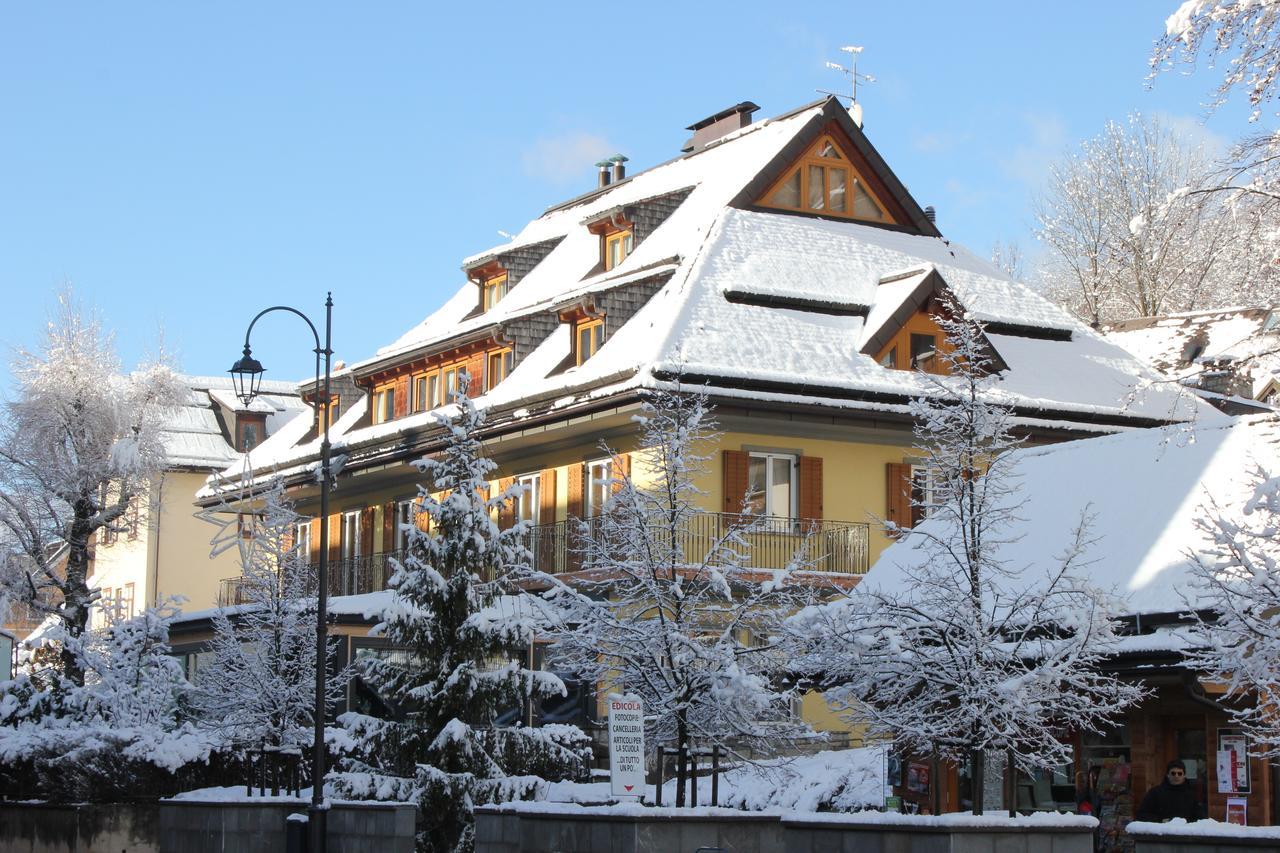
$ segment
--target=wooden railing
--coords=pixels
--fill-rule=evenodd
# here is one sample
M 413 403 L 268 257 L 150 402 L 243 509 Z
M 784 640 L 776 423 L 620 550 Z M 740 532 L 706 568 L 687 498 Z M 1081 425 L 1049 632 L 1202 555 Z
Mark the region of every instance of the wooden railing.
M 735 547 L 744 568 L 779 569 L 787 567 L 794 559 L 803 570 L 844 574 L 863 574 L 869 567 L 869 527 L 868 523 L 777 517 L 759 518 L 744 526 L 742 518 L 736 514 L 698 512 L 682 530 L 680 548 L 688 561 L 699 560 L 737 524 L 740 540 Z M 597 567 L 600 549 L 588 547 L 588 539 L 605 546 L 605 526 L 597 519 L 590 519 L 584 528 L 577 520 L 530 526 L 523 535 L 535 569 L 554 574 Z M 327 590 L 330 596 L 361 594 L 385 589 L 393 570 L 391 560 L 400 558 L 403 552 L 393 551 L 329 561 Z M 248 603 L 241 577 L 222 580 L 218 606 Z

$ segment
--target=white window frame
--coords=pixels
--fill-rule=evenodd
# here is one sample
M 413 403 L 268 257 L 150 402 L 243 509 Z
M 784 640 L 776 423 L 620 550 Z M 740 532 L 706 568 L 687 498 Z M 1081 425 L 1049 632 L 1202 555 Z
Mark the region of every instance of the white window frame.
M 585 506 L 587 518 L 597 517 L 603 513 L 604 508 L 612 494 L 612 487 L 613 475 L 611 458 L 606 458 L 585 463 L 584 489 L 585 493 Z M 603 489 L 602 499 L 597 499 L 595 494 L 597 485 Z
M 766 517 L 783 518 L 798 518 L 798 473 L 799 458 L 796 454 L 764 451 L 748 451 L 748 464 L 751 459 L 763 459 L 765 472 L 764 498 L 762 515 Z M 784 460 L 789 462 L 789 505 L 784 513 L 777 512 L 778 508 L 773 506 L 774 460 Z
M 540 474 L 534 473 L 521 476 L 517 478 L 517 484 L 523 487 L 516 506 L 516 517 L 518 521 L 524 521 L 531 525 L 536 525 L 540 523 Z
M 355 559 L 361 555 L 361 511 L 355 510 L 342 513 L 341 517 L 340 540 L 340 560 Z
M 411 529 L 415 524 L 416 519 L 415 506 L 415 499 L 408 499 L 397 502 L 395 509 L 395 536 L 394 541 L 396 550 L 402 552 L 408 550 Z
M 299 522 L 294 525 L 294 550 L 300 560 L 309 562 L 311 550 L 311 522 L 309 520 Z
M 921 520 L 929 518 L 942 503 L 937 496 L 940 486 L 937 481 L 940 475 L 939 469 L 934 466 L 912 464 L 911 469 L 911 493 L 913 501 L 913 510 L 917 508 L 914 502 L 917 485 L 924 499 L 918 505 Z

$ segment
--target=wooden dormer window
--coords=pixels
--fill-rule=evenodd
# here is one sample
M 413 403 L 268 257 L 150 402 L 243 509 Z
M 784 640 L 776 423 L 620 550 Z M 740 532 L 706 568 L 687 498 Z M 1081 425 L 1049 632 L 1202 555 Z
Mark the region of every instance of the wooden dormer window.
M 374 390 L 372 418 L 374 424 L 379 424 L 395 419 L 395 398 L 396 390 L 395 381 L 382 385 L 376 386 Z
M 631 252 L 633 248 L 633 231 L 628 228 L 606 234 L 603 239 L 603 264 L 606 271 L 611 270 L 620 265 Z
M 503 272 L 485 279 L 481 282 L 482 294 L 482 309 L 487 312 L 495 306 L 506 296 L 509 291 L 507 274 Z
M 485 376 L 485 392 L 491 390 L 504 380 L 513 368 L 514 356 L 511 347 L 488 352 Z
M 919 312 L 908 319 L 876 356 L 876 361 L 886 368 L 902 370 L 921 370 L 928 373 L 947 374 L 947 365 L 941 356 L 944 350 L 949 352 L 949 345 L 942 330 L 930 314 Z
M 604 334 L 603 317 L 585 317 L 576 321 L 574 327 L 574 342 L 575 363 L 580 366 L 597 352 L 604 341 Z
M 319 407 L 318 428 L 321 433 L 327 424 L 331 428 L 334 421 L 340 413 L 340 397 L 336 394 L 331 394 L 328 403 L 320 403 Z
M 765 194 L 760 203 L 767 207 L 824 214 L 876 222 L 893 222 L 892 218 L 832 137 L 825 134 Z
M 240 413 L 236 419 L 236 450 L 243 452 L 248 452 L 258 445 L 265 437 L 266 415 Z

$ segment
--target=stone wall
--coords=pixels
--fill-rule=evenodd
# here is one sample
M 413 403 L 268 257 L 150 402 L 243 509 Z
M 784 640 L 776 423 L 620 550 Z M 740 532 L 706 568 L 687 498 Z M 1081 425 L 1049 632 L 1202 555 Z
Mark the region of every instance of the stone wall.
M 757 814 L 718 809 L 702 814 L 679 814 L 673 809 L 654 809 L 652 815 L 575 810 L 538 812 L 512 806 L 486 806 L 476 809 L 477 853 L 591 853 L 610 850 L 619 853 L 664 853 L 696 850 L 701 847 L 718 848 L 726 853 L 885 853 L 892 851 L 928 853 L 1093 853 L 1093 831 L 1087 828 L 1063 827 L 929 827 L 840 822 L 800 817 Z
M 0 803 L 0 849 L 9 853 L 88 853 L 93 850 L 129 853 L 158 853 L 158 806 L 154 803 L 61 805 Z
M 285 850 L 286 820 L 291 813 L 306 813 L 308 803 L 303 801 L 229 802 L 167 801 L 159 805 L 159 853 L 220 853 L 231 850 L 241 853 L 271 853 Z M 327 825 L 330 853 L 412 853 L 414 846 L 416 807 L 408 804 L 339 803 L 330 808 Z

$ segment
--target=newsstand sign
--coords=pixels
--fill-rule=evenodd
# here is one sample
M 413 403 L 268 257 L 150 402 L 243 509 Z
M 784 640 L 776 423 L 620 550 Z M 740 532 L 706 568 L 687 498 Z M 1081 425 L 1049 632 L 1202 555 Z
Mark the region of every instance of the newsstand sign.
M 639 696 L 631 694 L 624 695 L 612 694 L 608 698 L 609 711 L 608 718 L 611 778 L 611 794 L 616 797 L 641 797 L 645 789 L 644 719 L 642 702 Z

